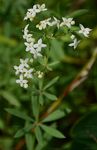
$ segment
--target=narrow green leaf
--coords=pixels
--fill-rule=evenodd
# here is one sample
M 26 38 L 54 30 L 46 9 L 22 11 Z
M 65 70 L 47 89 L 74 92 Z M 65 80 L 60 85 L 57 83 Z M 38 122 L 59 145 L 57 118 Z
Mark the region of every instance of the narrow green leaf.
M 39 101 L 40 105 L 43 105 L 44 104 L 44 100 L 42 95 L 39 96 Z
M 57 97 L 55 95 L 45 92 L 43 93 L 48 99 L 53 100 L 57 100 Z
M 33 128 L 33 124 L 30 122 L 26 121 L 25 126 L 25 127 L 17 131 L 14 137 L 17 138 L 21 137 L 28 132 Z
M 34 126 L 35 125 L 28 121 L 25 122 L 24 130 L 26 133 L 30 131 Z
M 41 124 L 43 125 L 40 125 L 43 130 L 50 135 L 57 138 L 65 138 L 65 136 L 59 131 L 58 130 L 51 127 L 49 127 L 45 125 Z
M 34 148 L 35 140 L 34 136 L 30 133 L 26 133 L 25 136 L 26 142 L 27 150 L 33 150 Z
M 33 119 L 23 112 L 17 109 L 13 108 L 8 108 L 4 110 L 8 111 L 7 112 L 13 115 L 22 119 L 27 120 L 33 122 Z
M 63 60 L 64 58 L 63 44 L 62 40 L 55 39 L 51 39 L 50 42 L 51 46 L 51 50 L 50 55 L 52 59 L 52 60 L 57 61 Z
M 59 78 L 60 77 L 56 77 L 50 81 L 44 88 L 44 90 L 49 88 L 50 87 L 55 83 L 56 83 Z
M 39 126 L 38 125 L 35 129 L 35 132 L 36 138 L 38 142 L 38 143 L 42 145 L 42 134 L 41 130 Z
M 1 90 L 0 95 L 3 97 L 12 105 L 19 107 L 21 106 L 20 102 L 17 100 L 15 96 L 10 93 L 6 91 L 2 91 Z
M 43 84 L 43 80 L 39 80 L 39 88 L 41 91 Z
M 48 66 L 52 66 L 51 67 L 56 65 L 60 63 L 59 61 L 55 61 L 55 62 L 49 64 Z
M 85 14 L 89 12 L 88 11 L 87 9 L 82 9 L 78 10 L 74 12 L 73 12 L 69 15 L 67 16 L 72 17 L 77 17 Z
M 35 150 L 43 150 L 43 149 L 46 145 L 45 146 L 43 142 L 43 145 L 39 143 L 38 143 L 35 148 Z
M 47 146 L 50 141 L 51 141 L 52 137 L 46 133 L 44 133 L 43 136 L 43 140 L 42 144 L 38 143 L 35 148 L 35 150 L 42 150 Z
M 57 120 L 64 117 L 65 116 L 65 112 L 64 112 L 61 110 L 57 110 L 52 113 L 41 122 L 48 122 Z
M 33 114 L 36 120 L 38 120 L 39 114 L 39 106 L 38 97 L 36 96 L 32 96 L 32 100 L 31 98 L 32 102 L 32 108 Z
M 14 136 L 14 138 L 19 138 L 23 136 L 24 134 L 24 129 L 23 128 L 19 130 L 18 130 Z

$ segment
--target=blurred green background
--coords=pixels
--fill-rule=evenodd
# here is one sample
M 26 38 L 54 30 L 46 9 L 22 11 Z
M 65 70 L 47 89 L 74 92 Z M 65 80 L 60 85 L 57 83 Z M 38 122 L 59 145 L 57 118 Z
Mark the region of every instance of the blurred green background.
M 16 64 L 18 64 L 20 58 L 25 56 L 25 48 L 23 43 L 22 34 L 22 30 L 26 24 L 23 19 L 28 8 L 31 8 L 33 4 L 38 3 L 45 3 L 48 8 L 57 16 L 65 16 L 77 10 L 82 9 L 86 9 L 89 11 L 83 15 L 76 17 L 75 19 L 77 23 L 81 23 L 88 27 L 93 29 L 90 38 L 83 40 L 77 50 L 73 50 L 67 46 L 62 41 L 63 49 L 60 43 L 54 44 L 56 50 L 57 46 L 60 50 L 60 52 L 55 52 L 53 59 L 58 59 L 64 52 L 64 58 L 62 58 L 60 67 L 55 69 L 55 73 L 60 74 L 61 78 L 60 83 L 58 83 L 58 91 L 57 95 L 59 96 L 61 92 L 70 82 L 81 69 L 91 56 L 94 50 L 97 46 L 97 0 L 43 0 L 0 0 L 0 150 L 15 150 L 15 146 L 19 139 L 14 140 L 13 136 L 19 126 L 22 126 L 23 122 L 16 118 L 15 118 L 7 113 L 4 109 L 8 107 L 22 107 L 28 111 L 30 102 L 30 93 L 31 89 L 26 91 L 18 86 L 15 82 L 16 76 L 15 78 L 13 67 Z M 72 111 L 67 117 L 57 122 L 60 130 L 62 130 L 67 137 L 66 141 L 62 140 L 52 139 L 46 146 L 43 150 L 71 150 L 69 149 L 76 150 L 97 150 L 97 139 L 96 141 L 97 133 L 97 129 L 93 130 L 95 135 L 90 145 L 87 149 L 86 145 L 81 140 L 76 142 L 76 139 L 73 143 L 73 138 L 70 133 L 72 128 L 78 119 L 79 120 L 82 116 L 84 116 L 90 112 L 95 111 L 92 117 L 92 114 L 89 119 L 97 125 L 97 117 L 96 119 L 97 111 L 97 60 L 90 72 L 88 79 L 81 85 L 67 96 L 65 99 L 65 103 L 62 104 L 64 108 L 70 107 Z M 67 39 L 64 39 L 65 43 L 67 43 Z M 24 146 L 23 150 L 27 148 Z M 71 144 L 73 145 L 71 149 Z M 95 143 L 93 146 L 93 142 Z

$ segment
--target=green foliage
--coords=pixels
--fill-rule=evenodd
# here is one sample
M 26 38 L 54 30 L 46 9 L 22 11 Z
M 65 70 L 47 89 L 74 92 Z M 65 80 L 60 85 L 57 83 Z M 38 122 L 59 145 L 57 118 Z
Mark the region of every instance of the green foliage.
M 97 25 L 97 15 L 96 0 L 93 1 L 89 0 L 84 1 L 60 0 L 62 1 L 54 0 L 47 0 L 43 1 L 37 0 L 0 0 L 0 150 L 12 150 L 17 148 L 18 143 L 22 143 L 21 140 L 27 142 L 22 147 L 20 144 L 21 149 L 32 150 L 97 150 L 97 60 L 95 63 L 88 76 L 87 80 L 83 84 L 78 86 L 74 91 L 70 91 L 69 94 L 64 97 L 62 102 L 60 103 L 56 100 L 60 100 L 63 96 L 64 89 L 68 90 L 66 87 L 69 85 L 85 64 L 90 58 L 94 50 L 97 46 Z M 66 28 L 57 31 L 57 28 L 52 29 L 50 28 L 46 31 L 48 36 L 46 38 L 45 42 L 49 44 L 45 51 L 46 53 L 46 57 L 38 60 L 41 65 L 41 71 L 45 71 L 45 76 L 41 79 L 36 79 L 32 81 L 32 85 L 26 90 L 21 88 L 16 84 L 13 66 L 17 64 L 22 56 L 24 58 L 30 54 L 24 52 L 25 48 L 23 44 L 22 31 L 26 23 L 22 21 L 24 17 L 27 9 L 32 7 L 33 4 L 44 2 L 51 11 L 41 14 L 38 19 L 44 18 L 50 15 L 60 18 L 63 16 L 70 17 L 74 17 L 77 22 L 77 24 L 81 23 L 90 28 L 94 28 L 89 38 L 82 41 L 77 50 L 73 50 L 67 46 L 70 40 L 69 35 L 65 33 L 68 32 Z M 45 40 L 45 33 L 37 31 L 31 23 L 31 31 L 35 34 L 37 38 L 43 35 Z M 75 26 L 72 30 L 73 34 L 77 34 L 73 31 L 78 28 Z M 56 104 L 59 107 L 53 111 L 52 110 Z M 38 68 L 40 67 L 35 62 L 34 66 Z M 49 57 L 51 54 L 51 58 Z
M 71 17 L 77 17 L 83 15 L 84 15 L 89 12 L 88 11 L 87 9 L 82 9 L 75 11 L 68 15 Z
M 62 118 L 66 115 L 65 112 L 64 112 L 61 110 L 57 110 L 53 112 L 51 113 L 53 114 L 51 114 L 42 121 L 43 122 L 49 122 L 57 120 Z
M 32 107 L 34 108 L 32 108 L 34 116 L 37 118 L 38 116 L 38 111 L 36 110 L 39 110 L 39 102 L 42 106 L 44 103 L 44 97 L 45 97 L 50 100 L 54 100 L 53 101 L 57 100 L 57 96 L 53 94 L 50 93 L 50 88 L 57 82 L 59 77 L 55 77 L 55 78 L 50 81 L 50 82 L 45 85 L 44 86 L 44 82 L 40 80 L 36 80 L 36 82 L 35 80 L 36 86 L 33 86 L 32 99 Z
M 9 108 L 5 109 L 7 112 L 15 116 L 28 121 L 32 121 L 33 123 L 33 119 L 30 117 L 25 113 L 17 109 L 12 108 Z
M 71 148 L 71 150 L 76 149 L 74 148 L 79 148 L 79 146 L 81 150 L 87 149 L 92 150 L 90 149 L 96 150 L 97 148 L 97 140 L 96 142 L 97 136 L 97 118 L 96 120 L 97 115 L 97 111 L 94 111 L 90 113 L 79 120 L 75 125 L 72 130 L 71 134 L 73 138 L 73 142 Z
M 53 85 L 53 84 L 57 82 L 58 78 L 57 76 L 56 78 L 55 78 L 49 82 L 45 87 L 44 85 L 44 90 L 48 88 Z
M 39 112 L 39 104 L 37 98 L 37 96 L 32 96 L 32 106 L 33 114 L 36 120 L 38 120 Z
M 42 124 L 41 127 L 43 130 L 52 136 L 56 137 L 57 138 L 65 138 L 65 137 L 62 133 L 57 130 L 53 128 Z
M 24 134 L 24 129 L 19 129 L 16 133 L 14 137 L 17 138 L 18 138 L 22 137 L 25 133 Z
M 96 129 L 97 131 L 96 125 L 97 127 L 97 122 L 96 118 L 97 114 L 97 111 L 93 111 L 95 112 L 92 112 L 85 116 L 80 120 L 76 123 L 72 130 L 72 135 L 73 137 L 78 139 L 79 138 L 88 139 L 86 138 L 91 138 L 92 133 L 96 139 L 97 135 L 97 133 Z
M 26 141 L 27 148 L 28 150 L 32 150 L 34 148 L 34 144 L 35 140 L 32 134 L 30 133 L 26 133 L 25 137 Z
M 42 133 L 40 127 L 41 126 L 37 126 L 35 129 L 35 135 L 39 144 L 42 145 L 43 141 L 42 140 Z
M 6 100 L 12 105 L 17 106 L 15 107 L 20 107 L 21 105 L 19 101 L 17 100 L 15 96 L 10 93 L 6 91 L 1 91 L 1 96 L 5 98 L 5 100 Z
M 57 97 L 55 95 L 47 93 L 48 92 L 44 92 L 44 95 L 49 99 L 53 100 L 57 100 Z

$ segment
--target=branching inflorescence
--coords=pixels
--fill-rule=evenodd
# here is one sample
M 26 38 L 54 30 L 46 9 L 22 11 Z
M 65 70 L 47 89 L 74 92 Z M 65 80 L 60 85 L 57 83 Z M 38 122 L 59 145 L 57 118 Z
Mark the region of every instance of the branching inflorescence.
M 42 36 L 37 39 L 35 39 L 35 35 L 29 32 L 29 24 L 27 24 L 24 29 L 23 32 L 24 32 L 23 37 L 23 38 L 25 41 L 24 43 L 26 47 L 26 52 L 28 52 L 30 53 L 32 58 L 20 59 L 20 63 L 19 66 L 14 66 L 14 68 L 16 71 L 16 75 L 19 75 L 19 79 L 16 80 L 16 83 L 20 84 L 21 87 L 27 88 L 28 86 L 28 80 L 34 78 L 34 76 L 37 76 L 38 78 L 42 78 L 44 74 L 45 73 L 41 70 L 35 68 L 38 68 L 33 67 L 33 63 L 38 61 L 39 58 L 44 58 L 46 52 L 42 50 L 45 49 L 46 49 L 48 44 L 45 43 L 44 40 L 45 42 L 44 36 Z M 54 17 L 50 17 L 43 20 L 39 21 L 39 23 L 35 24 L 35 28 L 40 31 L 44 33 L 49 27 L 52 28 L 55 26 L 58 30 L 62 29 L 67 28 L 68 34 L 70 35 L 70 39 L 71 43 L 70 42 L 69 46 L 74 48 L 75 50 L 76 48 L 80 42 L 80 40 L 77 35 L 78 34 L 79 36 L 83 35 L 83 37 L 88 37 L 91 30 L 90 28 L 85 28 L 81 23 L 79 26 L 76 30 L 77 31 L 72 32 L 72 28 L 75 24 L 75 22 L 73 18 L 68 18 L 62 17 L 62 19 L 57 19 L 57 18 L 53 16 Z M 31 23 L 35 21 L 34 20 L 37 16 L 38 14 L 42 12 L 47 11 L 47 9 L 44 4 L 41 5 L 37 4 L 32 7 L 34 8 L 28 9 L 28 10 L 25 17 L 24 16 L 24 20 L 30 20 Z M 43 30 L 45 31 L 42 31 Z M 74 34 L 75 33 L 77 34 Z M 46 39 L 46 36 L 45 37 Z

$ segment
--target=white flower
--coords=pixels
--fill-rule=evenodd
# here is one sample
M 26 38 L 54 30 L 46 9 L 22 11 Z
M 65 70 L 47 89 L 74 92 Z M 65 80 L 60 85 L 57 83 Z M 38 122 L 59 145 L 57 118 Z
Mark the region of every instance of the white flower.
M 29 69 L 28 71 L 26 68 L 24 75 L 24 77 L 30 78 L 34 77 L 32 75 L 33 69 Z
M 30 19 L 28 20 L 33 21 L 34 17 L 35 19 L 36 14 L 42 12 L 42 11 L 46 11 L 48 9 L 45 8 L 45 4 L 40 5 L 38 4 L 37 4 L 32 7 L 34 8 L 28 9 L 28 10 L 25 17 L 24 16 L 24 20 Z
M 48 10 L 47 9 L 45 6 L 45 4 L 43 4 L 39 6 L 39 8 L 40 12 Z
M 69 45 L 70 47 L 74 47 L 75 50 L 78 45 L 80 41 L 77 40 L 77 38 L 75 38 L 72 44 L 71 42 Z
M 86 37 L 88 37 L 91 30 L 90 28 L 85 28 L 82 24 L 78 25 L 80 26 L 80 31 L 78 32 L 82 34 Z
M 60 26 L 60 19 L 59 21 L 56 17 L 52 17 L 55 19 L 51 22 L 51 26 L 57 25 L 58 29 Z
M 34 44 L 33 42 L 29 43 L 25 42 L 24 44 L 26 45 L 26 50 L 27 52 L 30 51 L 28 52 L 33 53 L 35 51 Z
M 51 18 L 47 18 L 49 19 L 46 19 L 42 21 L 40 21 L 40 23 L 36 25 L 36 29 L 37 28 L 40 30 L 45 29 L 47 26 L 48 24 L 50 27 L 51 23 L 50 22 Z
M 33 52 L 33 56 L 36 60 L 37 57 L 42 57 L 42 55 L 39 51 L 35 50 L 34 54 Z
M 23 37 L 28 43 L 33 42 L 34 43 L 36 41 L 34 40 L 36 39 L 32 38 L 32 34 L 24 34 Z
M 33 21 L 34 17 L 35 19 L 36 13 L 36 12 L 29 10 L 28 9 L 28 13 L 27 11 L 25 18 L 24 16 L 24 20 L 28 20 L 29 19 L 31 21 Z
M 34 58 L 36 58 L 40 56 L 42 56 L 40 52 L 41 52 L 41 49 L 47 47 L 45 46 L 47 45 L 42 43 L 42 39 L 40 38 L 36 44 L 30 43 L 25 42 L 24 44 L 26 45 L 26 51 L 29 51 L 32 55 L 33 53 Z
M 28 81 L 24 79 L 23 80 L 23 75 L 20 75 L 20 78 L 16 80 L 16 83 L 20 84 L 21 87 L 27 88 L 28 86 L 27 82 L 28 84 Z
M 39 13 L 40 11 L 40 9 L 38 8 L 42 7 L 38 4 L 34 5 L 32 9 L 27 9 L 32 12 Z
M 64 18 L 63 16 L 62 20 L 64 21 L 60 24 L 60 26 L 64 26 L 64 25 L 70 28 L 71 28 L 71 26 L 75 24 L 75 21 L 73 21 L 73 18 Z
M 27 35 L 29 31 L 28 28 L 29 24 L 27 24 L 24 29 L 24 35 Z
M 33 21 L 34 17 L 35 19 L 36 13 L 39 13 L 40 12 L 38 7 L 40 7 L 38 5 L 34 5 L 33 8 L 29 9 L 28 10 L 24 19 L 25 20 L 30 19 L 28 20 Z
M 15 71 L 16 70 L 15 74 L 18 75 L 20 73 L 24 73 L 25 70 L 24 65 L 20 64 L 19 66 L 14 66 Z
M 32 38 L 32 34 L 28 34 L 29 30 L 28 29 L 29 24 L 27 24 L 24 29 L 24 33 L 23 38 L 28 42 L 33 42 L 34 44 L 35 40 L 36 39 Z
M 34 44 L 34 48 L 37 49 L 38 52 L 40 52 L 42 48 L 45 48 L 46 46 L 47 45 L 42 43 L 42 39 L 40 38 L 36 44 Z
M 28 62 L 28 58 L 24 59 L 20 59 L 20 61 L 21 65 L 27 68 L 29 67 Z
M 47 25 L 45 21 L 40 21 L 40 23 L 36 25 L 36 29 L 37 28 L 40 30 L 45 29 Z

